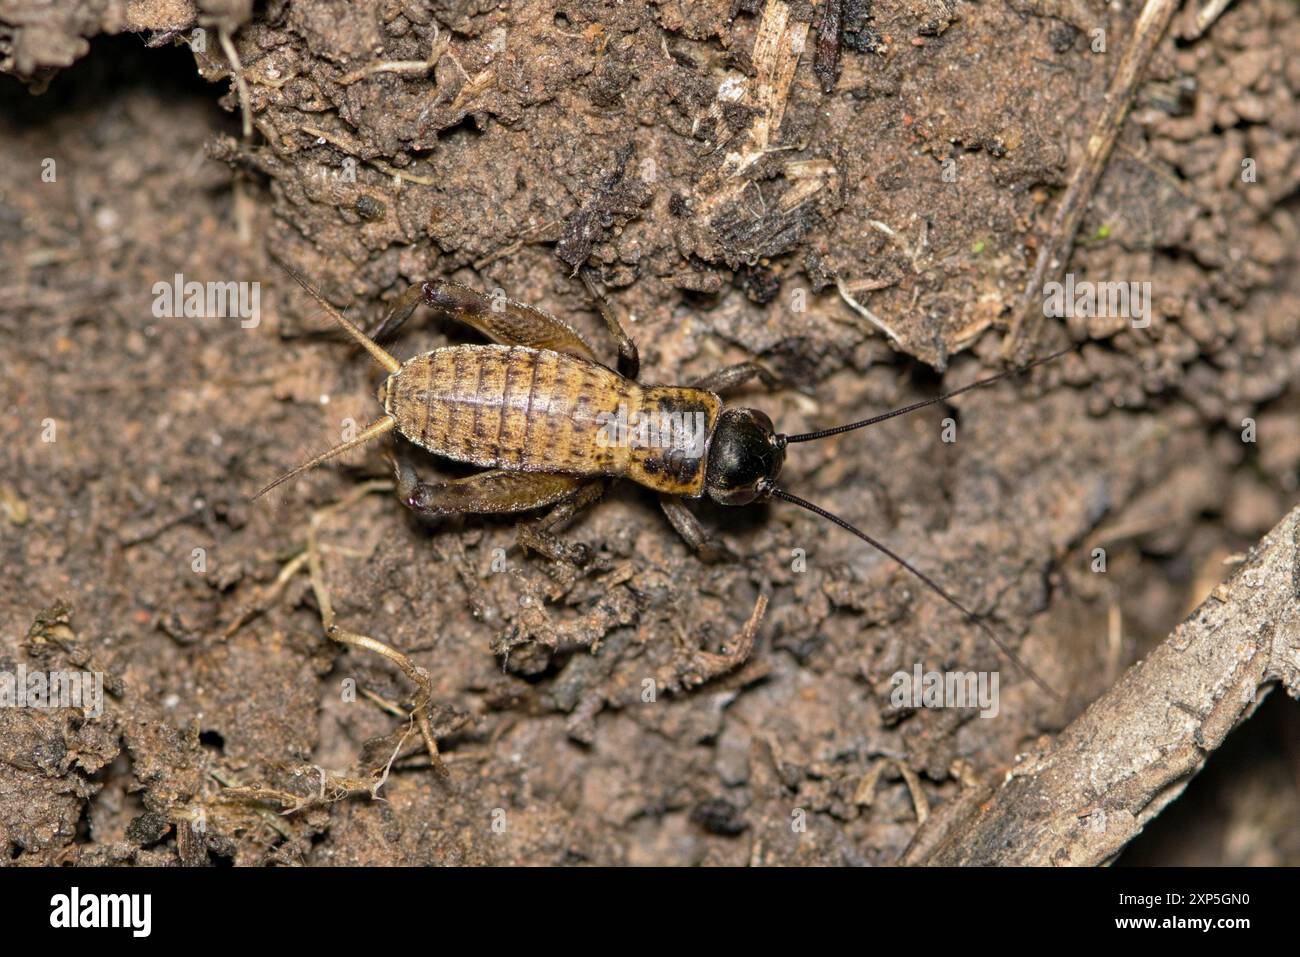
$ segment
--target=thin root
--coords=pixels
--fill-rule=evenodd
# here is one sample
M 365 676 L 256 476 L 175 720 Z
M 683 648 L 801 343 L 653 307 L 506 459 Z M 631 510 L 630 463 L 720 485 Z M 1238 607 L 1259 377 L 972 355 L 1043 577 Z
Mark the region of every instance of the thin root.
M 433 69 L 449 45 L 449 40 L 443 36 L 436 22 L 429 56 L 425 61 L 387 61 L 374 63 L 348 74 L 340 79 L 340 85 L 350 85 L 366 77 L 382 73 L 397 73 L 422 75 Z
M 255 617 L 261 614 L 275 602 L 287 584 L 302 568 L 309 561 L 305 547 L 283 565 L 274 582 L 256 595 L 251 603 L 242 609 L 223 632 L 223 638 L 228 639 L 238 632 L 243 626 Z
M 224 637 L 229 638 L 251 619 L 265 611 L 283 591 L 290 580 L 306 565 L 326 636 L 346 646 L 380 655 L 394 663 L 420 689 L 409 712 L 363 688 L 362 693 L 388 712 L 411 720 L 419 730 L 434 769 L 442 776 L 448 775 L 430 725 L 427 708 L 432 699 L 432 683 L 428 672 L 416 665 L 407 655 L 374 638 L 338 627 L 330 592 L 324 576 L 322 556 L 326 551 L 337 552 L 341 550 L 323 546 L 319 540 L 319 529 L 337 513 L 345 511 L 369 494 L 393 491 L 393 482 L 386 480 L 372 480 L 358 486 L 337 502 L 314 512 L 308 522 L 305 545 L 283 565 L 274 582 L 255 597 L 254 601 L 242 610 L 225 630 Z M 408 737 L 403 735 L 378 784 L 368 785 L 360 790 L 375 792 L 387 777 L 393 761 Z M 286 796 L 261 792 L 262 797 L 271 797 L 286 803 Z M 345 790 L 351 793 L 357 790 L 351 783 Z M 296 804 L 290 809 L 299 811 L 302 806 Z
M 1041 300 L 1045 283 L 1064 272 L 1074 246 L 1077 232 L 1121 130 L 1146 66 L 1179 5 L 1175 0 L 1146 0 L 1128 44 L 1111 79 L 1101 112 L 1093 124 L 1082 161 L 1073 173 L 1051 223 L 1050 232 L 1041 246 L 1028 282 L 1017 306 L 1003 348 L 1003 355 L 1015 361 L 1022 361 L 1031 351 L 1042 316 Z
M 837 277 L 836 281 L 837 291 L 846 304 L 870 323 L 874 327 L 889 337 L 893 342 L 901 344 L 901 340 L 891 327 L 855 298 L 850 291 L 848 284 Z
M 306 553 L 310 579 L 319 609 L 323 628 L 326 636 L 346 646 L 378 654 L 397 665 L 420 690 L 414 701 L 410 714 L 419 729 L 434 768 L 444 777 L 448 774 L 442 762 L 430 723 L 427 709 L 433 694 L 432 683 L 428 672 L 416 665 L 407 655 L 372 637 L 338 627 L 329 590 L 324 577 L 319 540 L 319 530 L 322 524 L 336 512 L 343 510 L 373 491 L 392 491 L 393 483 L 384 479 L 364 483 L 337 503 L 313 513 L 308 525 Z
M 219 43 L 229 62 L 236 87 L 241 108 L 243 140 L 247 141 L 252 138 L 253 128 L 249 89 L 243 73 L 243 69 L 237 52 L 233 44 L 229 31 L 223 25 L 218 31 Z

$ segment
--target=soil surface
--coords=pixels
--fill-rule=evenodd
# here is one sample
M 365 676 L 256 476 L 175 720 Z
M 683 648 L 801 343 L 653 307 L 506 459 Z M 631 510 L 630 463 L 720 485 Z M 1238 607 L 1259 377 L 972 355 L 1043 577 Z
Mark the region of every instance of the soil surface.
M 885 557 L 793 505 L 691 506 L 738 557 L 703 564 L 671 529 L 648 490 L 620 484 L 560 534 L 592 555 L 580 568 L 520 550 L 511 520 L 481 517 L 423 525 L 389 493 L 348 495 L 391 474 L 388 438 L 252 503 L 257 488 L 376 416 L 377 368 L 278 267 L 293 266 L 367 327 L 412 283 L 441 275 L 563 315 L 612 363 L 616 352 L 575 271 L 586 264 L 639 344 L 644 382 L 686 383 L 728 363 L 757 358 L 783 381 L 737 394 L 792 434 L 866 417 L 999 371 L 999 346 L 1064 184 L 1080 158 L 1139 4 L 845 0 L 838 65 L 817 69 L 825 4 L 771 0 L 509 3 L 293 0 L 85 0 L 58 8 L 0 0 L 0 606 L 0 669 L 102 671 L 105 710 L 0 708 L 0 861 L 90 864 L 889 864 L 897 859 L 930 809 L 1012 766 L 1023 747 L 1063 727 L 1186 614 L 1294 503 L 1300 482 L 1300 272 L 1300 109 L 1300 18 L 1289 0 L 1239 0 L 1198 40 L 1183 13 L 1159 46 L 1083 226 L 1069 269 L 1079 280 L 1151 282 L 1150 323 L 1082 317 L 1043 322 L 1035 354 L 1080 347 L 1030 375 L 864 430 L 790 448 L 782 484 L 881 538 L 976 610 L 1063 698 L 1046 696 L 973 626 Z M 1276 694 L 1128 855 L 1141 863 L 1300 864 L 1300 714 Z M 416 687 L 389 661 L 329 640 L 302 555 L 317 513 L 322 575 L 342 627 L 389 643 L 431 674 L 438 768 L 406 718 Z M 922 669 L 999 672 L 1000 712 L 896 707 L 891 675 Z M 167 314 L 175 277 L 182 282 L 258 284 L 249 316 Z M 478 336 L 421 310 L 386 346 L 401 358 Z M 735 640 L 763 595 L 771 602 L 747 657 Z M 424 475 L 465 475 L 460 466 L 419 455 Z

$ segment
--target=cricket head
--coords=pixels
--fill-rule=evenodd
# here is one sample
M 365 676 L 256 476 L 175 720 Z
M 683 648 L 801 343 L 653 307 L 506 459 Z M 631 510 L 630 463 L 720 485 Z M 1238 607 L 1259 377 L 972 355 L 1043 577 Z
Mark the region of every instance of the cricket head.
M 716 502 L 726 505 L 744 505 L 769 496 L 784 463 L 785 441 L 776 434 L 772 420 L 761 410 L 736 408 L 723 410 L 710 443 L 706 476 L 706 492 Z

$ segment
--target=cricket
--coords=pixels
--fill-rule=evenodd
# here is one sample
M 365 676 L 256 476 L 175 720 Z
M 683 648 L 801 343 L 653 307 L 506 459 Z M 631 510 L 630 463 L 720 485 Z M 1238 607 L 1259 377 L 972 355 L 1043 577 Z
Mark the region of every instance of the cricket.
M 982 631 L 1008 660 L 1053 698 L 1059 696 L 994 630 L 935 580 L 892 549 L 844 519 L 778 485 L 787 447 L 870 426 L 990 385 L 1067 354 L 1067 349 L 943 394 L 847 424 L 795 435 L 777 432 L 770 416 L 758 409 L 727 406 L 721 395 L 756 379 L 771 387 L 778 383 L 770 371 L 752 360 L 724 367 L 686 386 L 641 385 L 639 351 L 585 269 L 581 280 L 619 348 L 616 370 L 600 362 L 590 344 L 569 324 L 537 308 L 501 297 L 489 297 L 445 278 L 411 285 L 371 336 L 342 314 L 300 272 L 284 268 L 388 374 L 377 392 L 384 413 L 351 438 L 278 477 L 253 496 L 258 499 L 285 482 L 392 431 L 431 454 L 484 469 L 465 478 L 425 482 L 399 453 L 395 458 L 396 492 L 403 504 L 426 519 L 459 514 L 514 514 L 550 509 L 528 537 L 530 545 L 554 560 L 585 561 L 585 549 L 561 545 L 551 533 L 600 498 L 610 481 L 626 478 L 658 493 L 662 509 L 675 530 L 706 562 L 729 558 L 727 549 L 707 532 L 683 501 L 705 498 L 729 507 L 776 499 L 804 508 L 849 532 L 905 569 Z M 418 354 L 402 363 L 375 341 L 394 334 L 422 303 L 494 340 L 492 344 L 453 345 Z M 628 414 L 676 422 L 703 421 L 703 443 L 688 429 L 666 429 L 651 447 L 606 442 L 603 422 Z

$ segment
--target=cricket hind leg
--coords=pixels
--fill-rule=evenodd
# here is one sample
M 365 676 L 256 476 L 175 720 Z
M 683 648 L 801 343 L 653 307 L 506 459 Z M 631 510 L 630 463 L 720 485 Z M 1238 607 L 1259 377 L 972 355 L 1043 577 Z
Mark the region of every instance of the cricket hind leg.
M 588 479 L 578 476 L 508 471 L 497 469 L 479 472 L 462 478 L 430 481 L 422 480 L 405 456 L 399 453 L 394 457 L 395 485 L 398 498 L 420 517 L 430 519 L 463 514 L 512 514 L 557 505 L 574 496 Z
M 660 495 L 660 506 L 675 530 L 698 555 L 703 562 L 712 563 L 734 560 L 736 556 L 723 542 L 710 534 L 687 507 L 679 496 Z
M 499 296 L 487 296 L 461 284 L 445 279 L 436 279 L 410 286 L 396 301 L 389 312 L 374 329 L 371 338 L 385 338 L 394 334 L 422 302 L 443 314 L 472 328 L 498 343 L 550 350 L 598 362 L 592 348 L 577 331 L 561 320 L 534 307 Z
M 429 482 L 421 480 L 405 456 L 399 452 L 394 458 L 396 492 L 400 500 L 422 518 L 430 519 L 463 514 L 511 514 L 551 507 L 547 515 L 519 525 L 518 542 L 552 560 L 579 566 L 585 565 L 590 559 L 590 550 L 582 544 L 568 545 L 559 541 L 551 532 L 601 496 L 606 480 L 566 475 L 489 470 L 462 478 Z
M 422 285 L 416 284 L 409 287 L 396 301 L 388 313 L 376 324 L 365 331 L 370 338 L 378 342 L 392 337 L 410 317 L 421 302 Z
M 471 327 L 499 343 L 551 350 L 598 362 L 592 348 L 577 331 L 561 320 L 537 308 L 500 297 L 486 296 L 470 288 L 446 279 L 438 279 L 411 286 L 398 298 L 389 312 L 368 334 L 375 340 L 383 340 L 395 334 L 422 302 Z M 639 376 L 639 353 L 635 343 L 626 332 L 604 297 L 596 288 L 585 268 L 581 274 L 582 282 L 618 347 L 618 372 L 626 378 L 634 380 Z

